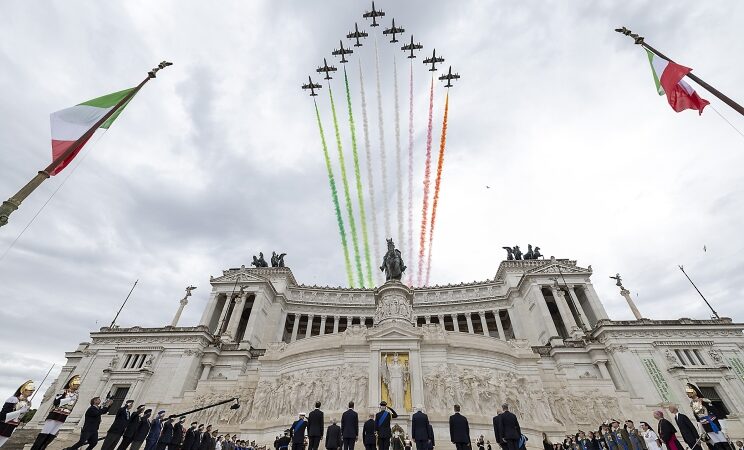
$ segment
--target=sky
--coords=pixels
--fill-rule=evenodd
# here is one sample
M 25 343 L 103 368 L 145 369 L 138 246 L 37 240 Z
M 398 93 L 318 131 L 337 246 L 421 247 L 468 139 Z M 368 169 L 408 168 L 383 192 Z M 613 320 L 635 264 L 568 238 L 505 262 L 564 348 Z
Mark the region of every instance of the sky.
M 554 1 L 377 1 L 386 27 L 391 17 L 425 46 L 413 64 L 380 34 L 377 38 L 388 196 L 383 195 L 373 31 L 360 15 L 371 5 L 360 1 L 162 1 L 96 2 L 52 0 L 37 8 L 22 0 L 7 0 L 0 5 L 0 197 L 9 197 L 51 161 L 48 113 L 137 84 L 163 58 L 175 63 L 146 85 L 106 134 L 87 146 L 71 166 L 35 191 L 0 231 L 0 391 L 10 394 L 28 377 L 39 381 L 53 363 L 57 374 L 67 352 L 89 339 L 89 332 L 108 325 L 136 279 L 140 281 L 116 323 L 152 327 L 169 324 L 187 285 L 197 285 L 180 323 L 196 325 L 210 293 L 209 276 L 251 262 L 254 254 L 286 251 L 286 261 L 300 284 L 348 285 L 312 99 L 299 87 L 324 59 L 339 68 L 332 82 L 351 195 L 356 195 L 341 66 L 331 52 L 356 22 L 371 35 L 350 59 L 348 70 L 369 227 L 371 231 L 359 75 L 364 75 L 380 252 L 387 204 L 393 235 L 397 230 L 394 60 L 398 73 L 402 158 L 407 158 L 409 74 L 414 74 L 414 237 L 419 238 L 430 73 L 420 61 L 435 48 L 462 78 L 450 92 L 447 139 L 431 264 L 431 285 L 492 279 L 505 255 L 502 246 L 537 244 L 546 257 L 569 258 L 594 269 L 593 282 L 612 320 L 633 317 L 610 276 L 620 272 L 644 316 L 657 319 L 710 317 L 708 309 L 677 267 L 682 264 L 721 316 L 744 321 L 740 290 L 744 280 L 742 225 L 744 221 L 744 139 L 720 115 L 744 131 L 744 119 L 700 87 L 697 92 L 712 103 L 702 116 L 691 110 L 676 114 L 655 91 L 645 51 L 612 30 L 623 24 L 735 100 L 744 101 L 742 86 L 744 40 L 740 39 L 744 10 L 742 2 Z M 326 83 L 316 97 L 344 214 L 344 192 Z M 439 153 L 445 90 L 437 80 L 434 92 L 433 159 Z M 416 271 L 416 256 L 407 254 L 406 232 L 401 245 L 410 270 Z M 403 179 L 406 187 L 407 159 L 403 160 Z

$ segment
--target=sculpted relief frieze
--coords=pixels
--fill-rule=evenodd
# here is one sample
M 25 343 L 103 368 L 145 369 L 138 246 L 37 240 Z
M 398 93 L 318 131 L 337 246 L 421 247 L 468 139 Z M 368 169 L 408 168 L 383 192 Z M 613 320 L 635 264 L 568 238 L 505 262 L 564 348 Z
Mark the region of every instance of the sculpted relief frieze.
M 243 387 L 235 391 L 223 392 L 211 392 L 198 395 L 194 398 L 193 403 L 194 408 L 219 402 L 227 399 L 233 396 L 238 397 L 241 407 L 237 409 L 230 409 L 232 403 L 228 403 L 196 413 L 188 417 L 193 421 L 209 424 L 217 424 L 221 423 L 233 425 L 243 423 L 247 420 L 252 407 L 255 389 Z
M 411 305 L 406 297 L 400 294 L 393 294 L 391 295 L 387 295 L 381 299 L 373 318 L 374 322 L 378 323 L 383 320 L 388 319 L 399 319 L 411 322 L 413 321 L 413 311 Z
M 272 380 L 266 379 L 260 379 L 253 400 L 252 408 L 247 418 L 251 420 L 269 420 L 281 418 L 287 420 L 294 418 L 299 411 L 310 411 L 315 401 L 320 399 L 323 403 L 323 409 L 327 411 L 341 411 L 345 410 L 349 401 L 355 401 L 358 410 L 363 410 L 366 406 L 368 395 L 368 373 L 363 368 L 346 365 L 340 369 L 336 368 L 304 370 L 289 374 L 284 374 Z
M 565 426 L 572 426 L 582 423 L 593 423 L 597 417 L 617 417 L 621 413 L 617 398 L 603 395 L 596 389 L 584 391 L 579 395 L 573 395 L 565 388 L 555 388 L 545 389 L 539 379 L 530 379 L 511 372 L 480 368 L 461 367 L 453 364 L 440 364 L 424 374 L 425 402 L 428 410 L 448 414 L 453 404 L 460 404 L 464 410 L 491 417 L 504 402 L 509 404 L 513 412 L 525 420 L 534 423 L 543 423 L 558 422 Z

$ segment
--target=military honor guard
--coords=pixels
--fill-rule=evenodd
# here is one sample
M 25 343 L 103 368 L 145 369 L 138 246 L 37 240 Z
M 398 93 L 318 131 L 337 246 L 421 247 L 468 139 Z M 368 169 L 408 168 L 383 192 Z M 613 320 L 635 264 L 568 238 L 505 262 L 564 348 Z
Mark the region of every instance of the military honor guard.
M 116 450 L 126 450 L 129 445 L 133 442 L 133 438 L 142 419 L 145 409 L 145 405 L 139 405 L 135 411 L 131 413 L 126 428 L 123 433 L 121 441 L 118 446 Z
M 196 432 L 197 434 L 197 428 L 198 422 L 192 422 L 189 428 L 186 430 L 182 446 L 183 450 L 191 450 L 195 439 L 197 439 Z
M 714 450 L 728 450 L 730 446 L 717 417 L 717 412 L 714 406 L 710 400 L 704 397 L 698 387 L 688 382 L 686 390 L 686 394 L 690 399 L 690 405 L 693 411 L 695 417 L 709 437 L 708 444 L 713 446 Z
M 150 430 L 151 426 L 151 422 L 150 418 L 152 413 L 152 409 L 146 409 L 141 416 L 133 434 L 131 444 L 130 450 L 139 450 L 149 435 Z
M 185 434 L 184 424 L 187 417 L 181 416 L 178 421 L 174 426 L 174 430 L 173 437 L 171 443 L 170 449 L 177 450 L 181 450 L 184 439 L 184 432 Z
M 43 450 L 55 439 L 58 432 L 72 410 L 78 398 L 78 390 L 81 383 L 81 379 L 79 375 L 73 375 L 66 383 L 62 392 L 56 395 L 54 400 L 52 409 L 47 416 L 40 432 L 37 436 L 30 450 Z
M 30 397 L 35 390 L 35 386 L 32 380 L 28 380 L 19 387 L 12 396 L 6 400 L 0 412 L 0 448 L 9 439 L 15 429 L 20 423 L 21 417 L 30 409 L 31 405 Z
M 378 444 L 378 450 L 389 450 L 390 442 L 392 436 L 391 427 L 391 419 L 399 417 L 393 408 L 389 407 L 385 401 L 379 403 L 380 410 L 375 417 L 375 430 L 377 434 Z

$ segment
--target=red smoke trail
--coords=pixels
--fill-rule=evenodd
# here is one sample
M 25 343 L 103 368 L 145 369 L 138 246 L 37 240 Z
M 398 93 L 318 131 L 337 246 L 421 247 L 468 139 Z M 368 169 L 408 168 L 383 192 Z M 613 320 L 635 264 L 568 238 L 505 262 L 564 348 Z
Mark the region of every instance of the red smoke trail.
M 425 163 L 422 214 L 422 218 L 420 230 L 420 234 L 418 266 L 418 278 L 417 283 L 420 287 L 422 284 L 422 273 L 424 266 L 424 262 L 426 238 L 426 227 L 428 207 L 428 198 L 430 185 L 431 165 L 431 155 L 433 119 L 433 113 L 434 77 L 432 76 L 430 91 L 430 97 L 428 118 L 427 139 Z
M 411 61 L 409 91 L 409 111 L 408 134 L 408 224 L 407 257 L 412 259 L 413 253 L 413 63 Z M 409 287 L 413 285 L 413 268 L 409 271 L 408 282 Z
M 434 191 L 431 220 L 429 232 L 429 244 L 426 274 L 426 285 L 429 284 L 433 242 L 434 229 L 436 221 L 436 215 L 440 190 L 441 178 L 443 166 L 446 141 L 446 136 L 448 116 L 448 92 L 447 94 L 445 104 L 439 155 L 438 159 L 437 172 Z

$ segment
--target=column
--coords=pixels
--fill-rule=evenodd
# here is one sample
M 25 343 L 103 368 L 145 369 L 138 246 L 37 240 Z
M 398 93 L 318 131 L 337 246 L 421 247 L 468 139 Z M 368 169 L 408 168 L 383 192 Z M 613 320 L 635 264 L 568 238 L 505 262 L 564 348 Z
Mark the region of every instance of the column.
M 485 311 L 480 311 L 482 312 L 478 312 L 480 319 L 482 327 L 482 331 L 483 335 L 488 337 L 489 335 L 489 331 L 485 315 Z
M 474 332 L 472 321 L 471 313 L 469 312 L 465 314 L 467 325 L 468 332 L 469 334 L 473 334 Z
M 542 286 L 533 283 L 531 290 L 536 290 L 536 298 L 535 300 L 545 324 L 547 333 L 547 338 L 555 337 L 559 336 L 557 329 L 550 313 L 548 309 L 546 300 L 542 292 Z M 539 332 L 538 337 L 539 339 Z
M 431 322 L 431 317 L 430 315 L 426 315 L 425 318 L 425 324 L 429 325 Z
M 214 312 L 218 300 L 219 294 L 215 292 L 213 292 L 207 306 L 199 323 L 201 325 L 208 326 L 211 318 Z
M 446 330 L 445 329 L 444 315 L 438 315 L 437 318 L 438 316 L 439 323 L 442 329 L 442 330 Z
M 185 307 L 188 303 L 187 297 L 184 297 L 184 298 L 180 300 L 180 305 L 172 321 L 171 326 L 173 327 L 177 327 L 178 322 Z
M 417 405 L 425 405 L 424 396 L 423 381 L 420 351 L 418 349 L 414 349 L 409 352 L 410 377 L 411 397 L 413 408 Z M 405 413 L 405 408 L 402 409 Z
M 232 302 L 229 298 L 226 298 L 224 305 L 220 314 L 220 317 L 217 323 L 216 334 L 221 334 L 222 329 L 225 324 L 227 319 L 226 317 L 229 310 Z
M 501 319 L 499 310 L 494 310 L 493 313 L 495 317 L 496 326 L 497 326 L 498 335 L 500 340 L 506 340 L 502 322 Z
M 611 379 L 610 373 L 609 372 L 606 366 L 607 360 L 599 360 L 594 362 L 594 363 L 597 367 L 603 379 Z
M 228 320 L 228 325 L 226 330 L 226 334 L 232 338 L 236 343 L 240 337 L 236 336 L 240 320 L 243 312 L 244 300 L 242 297 L 237 297 L 230 317 Z
M 310 314 L 309 316 L 308 314 L 307 330 L 306 328 L 305 338 L 311 337 L 313 318 L 314 320 L 314 315 Z
M 212 364 L 210 363 L 207 363 L 203 364 L 203 370 L 201 375 L 200 380 L 204 380 L 208 379 L 212 366 Z
M 604 308 L 598 298 L 591 284 L 584 284 L 582 288 L 587 299 L 592 309 L 597 320 L 608 319 L 609 318 Z
M 511 324 L 513 333 L 515 339 L 526 339 L 526 337 L 522 330 L 522 324 L 518 315 L 514 315 L 510 314 L 511 308 L 505 310 Z
M 569 307 L 562 291 L 552 285 L 551 290 L 560 314 L 563 320 L 569 334 L 573 335 L 579 328 Z
M 322 315 L 321 317 L 320 328 L 320 335 L 324 335 L 325 333 L 325 327 L 327 319 L 327 317 L 326 315 Z
M 458 314 L 451 314 L 451 316 L 453 321 L 453 325 L 454 331 L 458 332 L 460 331 L 459 326 L 458 318 Z
M 630 295 L 630 291 L 626 290 L 628 289 L 623 288 L 622 290 L 621 288 L 621 294 L 626 300 L 630 308 L 636 319 L 637 320 L 641 320 L 642 316 L 640 312 L 632 299 Z
M 334 315 L 334 321 L 333 334 L 338 333 L 340 316 L 336 315 L 335 317 Z
M 280 323 L 280 327 L 278 328 L 277 333 L 275 339 L 276 342 L 282 342 L 283 340 L 284 334 L 286 327 L 286 323 L 287 317 L 288 315 L 286 311 L 282 310 Z M 247 333 L 247 328 L 246 330 L 246 335 Z
M 371 410 L 379 403 L 381 398 L 380 387 L 380 375 L 379 370 L 381 358 L 380 349 L 375 349 L 371 351 L 368 369 L 368 387 L 369 391 L 368 404 Z
M 583 326 L 582 328 L 586 330 L 590 330 L 593 328 L 593 324 L 591 324 L 582 307 L 576 294 L 574 285 L 568 285 L 568 291 L 573 303 L 576 308 L 579 315 L 581 319 Z
M 295 318 L 291 337 L 290 342 L 295 342 L 297 338 L 298 331 L 300 319 L 301 315 L 298 314 L 294 314 L 294 318 Z

